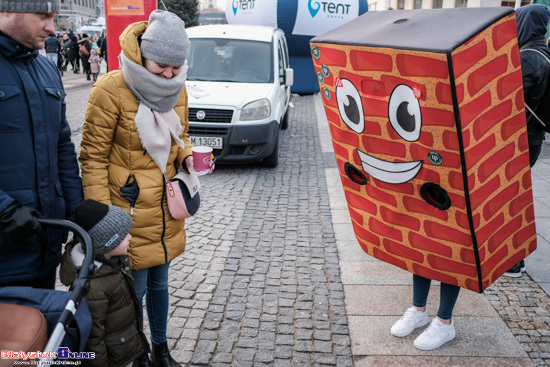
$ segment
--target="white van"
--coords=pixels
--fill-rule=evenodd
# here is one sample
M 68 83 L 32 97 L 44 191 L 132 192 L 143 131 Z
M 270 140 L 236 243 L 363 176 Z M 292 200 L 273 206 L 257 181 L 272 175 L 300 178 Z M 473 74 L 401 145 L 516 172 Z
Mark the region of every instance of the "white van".
M 105 36 L 106 28 L 105 26 L 99 25 L 86 25 L 81 28 L 79 32 L 80 34 L 85 33 L 91 38 L 93 37 L 96 32 L 98 32 L 99 36 L 103 38 Z
M 283 31 L 274 27 L 245 25 L 225 25 L 195 26 L 187 29 L 191 44 L 188 56 L 188 73 L 186 85 L 189 97 L 189 134 L 194 145 L 205 145 L 214 148 L 214 155 L 219 162 L 236 163 L 262 162 L 269 167 L 276 167 L 278 163 L 278 149 L 279 131 L 288 127 L 288 111 L 290 100 L 290 88 L 293 83 L 294 74 L 289 65 L 287 43 Z

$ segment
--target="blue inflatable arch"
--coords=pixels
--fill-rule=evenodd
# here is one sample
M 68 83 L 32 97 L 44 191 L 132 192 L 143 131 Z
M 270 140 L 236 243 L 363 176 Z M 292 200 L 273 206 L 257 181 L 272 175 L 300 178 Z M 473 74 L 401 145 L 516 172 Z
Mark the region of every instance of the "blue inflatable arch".
M 311 38 L 344 24 L 369 10 L 367 0 L 233 0 L 227 0 L 226 7 L 226 16 L 228 23 L 237 24 L 246 24 L 267 25 L 277 27 L 284 31 L 287 39 L 290 59 L 290 65 L 294 70 L 294 84 L 291 89 L 293 93 L 304 94 L 318 93 L 319 88 L 312 61 L 309 43 Z

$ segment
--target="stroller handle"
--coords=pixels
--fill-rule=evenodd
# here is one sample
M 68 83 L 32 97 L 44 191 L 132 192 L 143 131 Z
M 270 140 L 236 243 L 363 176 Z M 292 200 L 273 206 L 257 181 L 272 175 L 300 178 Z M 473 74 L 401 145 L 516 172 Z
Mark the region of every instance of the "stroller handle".
M 81 267 L 75 279 L 72 284 L 72 292 L 69 300 L 56 325 L 44 350 L 44 353 L 51 351 L 55 352 L 60 345 L 66 333 L 67 329 L 73 320 L 77 309 L 89 289 L 90 284 L 89 277 L 94 271 L 94 254 L 91 237 L 82 227 L 68 220 L 52 219 L 39 218 L 38 220 L 43 227 L 50 227 L 67 230 L 71 231 L 82 244 L 85 252 L 85 257 Z M 42 366 L 46 362 L 52 359 L 41 359 L 39 365 Z
M 51 219 L 39 218 L 38 221 L 42 226 L 68 230 L 72 232 L 83 245 L 85 253 L 85 257 L 77 279 L 88 279 L 89 275 L 93 274 L 93 266 L 92 266 L 94 258 L 92 240 L 88 233 L 81 227 L 75 223 L 67 220 L 57 219 Z

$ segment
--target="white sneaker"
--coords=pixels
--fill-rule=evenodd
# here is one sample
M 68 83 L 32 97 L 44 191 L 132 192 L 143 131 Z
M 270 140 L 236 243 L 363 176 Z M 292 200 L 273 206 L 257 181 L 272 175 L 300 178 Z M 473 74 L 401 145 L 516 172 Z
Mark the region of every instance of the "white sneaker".
M 412 333 L 414 329 L 424 326 L 428 324 L 429 320 L 427 313 L 427 309 L 423 312 L 419 311 L 414 307 L 409 307 L 406 311 L 402 317 L 391 327 L 391 333 L 395 336 L 400 337 L 404 337 Z
M 455 338 L 455 333 L 454 322 L 451 318 L 451 324 L 449 325 L 442 323 L 437 317 L 432 320 L 432 322 L 429 327 L 422 333 L 418 336 L 414 342 L 414 346 L 419 349 L 427 351 L 435 349 L 439 347 L 449 341 Z

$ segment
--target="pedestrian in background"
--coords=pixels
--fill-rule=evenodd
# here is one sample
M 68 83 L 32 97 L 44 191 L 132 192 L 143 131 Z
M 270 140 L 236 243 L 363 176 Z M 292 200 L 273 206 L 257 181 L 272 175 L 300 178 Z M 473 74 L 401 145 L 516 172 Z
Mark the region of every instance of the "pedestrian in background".
M 60 47 L 59 48 L 58 57 L 58 61 L 57 63 L 58 69 L 62 77 L 64 74 L 64 67 L 66 59 L 63 47 L 64 35 L 66 35 L 60 32 L 57 36 L 58 42 Z
M 88 60 L 90 67 L 90 71 L 94 82 L 96 81 L 100 71 L 100 59 L 98 55 L 98 48 L 96 47 L 97 48 L 92 48 L 90 52 L 91 53 Z
M 546 123 L 550 123 L 550 52 L 545 37 L 550 19 L 550 10 L 543 4 L 530 4 L 516 9 L 516 18 L 518 33 L 518 45 L 520 49 L 520 55 L 523 83 L 523 91 L 525 104 L 540 118 Z M 528 137 L 530 166 L 534 166 L 540 154 L 545 135 L 542 125 L 534 115 L 526 108 L 527 133 Z M 520 277 L 522 272 L 526 271 L 525 261 L 523 259 L 502 275 L 509 277 Z
M 106 70 L 108 73 L 109 69 L 108 67 L 107 48 L 107 40 L 106 35 L 104 36 L 101 42 L 99 53 L 100 57 L 102 61 L 105 61 L 106 66 Z
M 152 348 L 151 359 L 153 364 L 159 366 L 180 366 L 170 355 L 167 343 L 167 322 L 169 302 L 168 275 L 171 260 L 183 253 L 186 242 L 185 221 L 171 218 L 168 209 L 165 190 L 165 177 L 171 179 L 177 172 L 177 165 L 185 169 L 193 165 L 190 138 L 188 134 L 188 102 L 185 84 L 187 73 L 187 53 L 190 45 L 183 21 L 174 14 L 166 11 L 156 10 L 151 13 L 149 20 L 130 24 L 119 37 L 122 51 L 120 55 L 120 70 L 114 70 L 104 75 L 94 84 L 89 99 L 83 131 L 80 159 L 85 197 L 120 207 L 132 214 L 133 224 L 131 232 L 132 239 L 128 250 L 137 299 L 141 302 L 146 294 L 146 306 L 151 335 Z M 146 353 L 134 361 L 134 366 L 149 366 L 151 362 Z
M 46 57 L 50 59 L 57 67 L 58 63 L 58 55 L 60 51 L 61 47 L 57 37 L 56 37 L 55 33 L 50 33 L 46 39 L 45 42 L 45 47 Z
M 70 33 L 69 36 L 72 42 L 71 43 L 71 55 L 73 55 L 74 65 L 75 68 L 74 73 L 80 73 L 80 62 L 79 41 L 80 41 L 78 36 L 74 34 Z
M 54 19 L 60 8 L 59 0 L 20 0 L 16 1 L 0 1 L 0 95 L 8 98 L 0 98 L 0 286 L 16 285 L 51 289 L 55 287 L 56 269 L 61 260 L 62 234 L 60 230 L 44 230 L 38 221 L 41 216 L 54 219 L 64 219 L 83 198 L 81 182 L 76 154 L 71 138 L 71 131 L 65 116 L 65 92 L 56 66 L 38 51 L 44 47 L 46 37 L 54 31 Z
M 69 33 L 66 40 L 64 42 L 63 46 L 66 54 L 67 60 L 72 66 L 73 73 L 79 73 L 79 66 L 77 58 L 78 54 L 78 45 L 76 41 L 76 36 Z M 65 70 L 67 66 L 67 62 L 65 68 Z
M 99 48 L 100 46 L 100 39 L 99 32 L 95 32 L 92 38 L 93 47 L 95 47 Z
M 88 35 L 86 33 L 82 33 L 82 38 L 79 42 L 79 54 L 81 59 L 82 65 L 82 71 L 86 76 L 87 81 L 92 79 L 90 77 L 91 73 L 89 60 L 90 54 L 92 47 L 92 43 L 89 39 Z
M 69 63 L 70 63 L 73 70 L 74 70 L 74 61 L 70 59 L 69 54 L 71 39 L 70 39 L 68 34 L 67 33 L 63 35 L 62 47 L 61 50 L 62 54 L 64 57 L 65 61 L 63 66 L 63 70 L 66 71 Z

